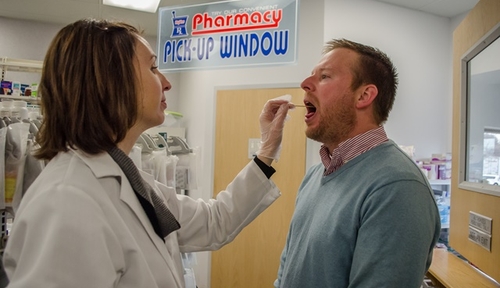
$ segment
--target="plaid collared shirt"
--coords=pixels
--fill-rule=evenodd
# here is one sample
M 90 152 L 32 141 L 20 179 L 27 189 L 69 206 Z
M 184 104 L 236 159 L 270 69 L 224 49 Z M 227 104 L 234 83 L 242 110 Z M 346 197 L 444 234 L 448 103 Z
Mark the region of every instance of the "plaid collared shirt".
M 325 167 L 324 176 L 328 175 L 339 169 L 343 165 L 354 158 L 388 140 L 386 133 L 382 125 L 377 128 L 370 130 L 362 134 L 357 135 L 340 143 L 338 147 L 333 150 L 331 154 L 326 146 L 322 144 L 320 151 L 319 151 L 322 162 Z

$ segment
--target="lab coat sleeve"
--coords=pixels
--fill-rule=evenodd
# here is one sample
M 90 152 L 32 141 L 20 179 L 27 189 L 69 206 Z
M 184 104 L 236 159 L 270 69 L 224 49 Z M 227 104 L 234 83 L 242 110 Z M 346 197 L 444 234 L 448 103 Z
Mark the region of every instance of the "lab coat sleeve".
M 80 190 L 64 185 L 59 185 L 50 192 L 50 197 L 43 191 L 27 202 L 22 212 L 16 217 L 3 259 L 6 272 L 10 281 L 9 288 L 33 288 L 46 287 L 61 288 L 114 287 L 115 283 L 125 266 L 119 242 L 105 218 L 102 210 L 94 200 Z
M 250 161 L 224 190 L 217 194 L 216 198 L 208 201 L 198 200 L 182 195 L 176 195 L 177 203 L 169 203 L 170 207 L 174 206 L 174 211 L 182 227 L 178 232 L 178 241 L 182 252 L 190 252 L 210 250 L 216 250 L 233 240 L 239 232 L 253 220 L 280 196 L 280 192 L 274 183 L 269 179 L 265 175 L 254 161 Z

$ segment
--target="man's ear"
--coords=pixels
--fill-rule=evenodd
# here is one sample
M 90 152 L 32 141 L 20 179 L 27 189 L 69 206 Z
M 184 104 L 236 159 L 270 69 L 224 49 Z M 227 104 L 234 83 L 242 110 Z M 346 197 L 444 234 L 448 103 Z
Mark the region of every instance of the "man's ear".
M 365 108 L 371 104 L 377 96 L 378 95 L 378 91 L 377 87 L 373 84 L 369 84 L 367 85 L 363 85 L 360 89 L 360 93 L 357 100 L 356 107 L 360 109 Z

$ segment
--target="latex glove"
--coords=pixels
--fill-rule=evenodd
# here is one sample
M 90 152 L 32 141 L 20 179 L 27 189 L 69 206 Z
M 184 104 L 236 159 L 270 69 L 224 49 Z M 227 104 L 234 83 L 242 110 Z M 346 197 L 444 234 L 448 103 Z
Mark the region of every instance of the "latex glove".
M 260 156 L 276 160 L 278 161 L 281 150 L 281 144 L 285 120 L 286 120 L 288 110 L 295 107 L 290 101 L 291 99 L 291 95 L 284 95 L 267 101 L 259 117 L 261 136 L 261 144 L 259 149 L 256 154 Z

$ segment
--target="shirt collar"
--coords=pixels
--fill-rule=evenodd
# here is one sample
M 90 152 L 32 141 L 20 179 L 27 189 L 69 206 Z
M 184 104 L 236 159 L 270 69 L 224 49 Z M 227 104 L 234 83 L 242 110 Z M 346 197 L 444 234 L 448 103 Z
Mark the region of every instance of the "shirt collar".
M 321 146 L 320 153 L 321 160 L 325 168 L 324 176 L 328 175 L 339 169 L 344 164 L 365 152 L 375 147 L 388 140 L 385 130 L 382 125 L 376 128 L 348 139 L 342 142 L 330 153 L 328 148 L 324 145 Z

